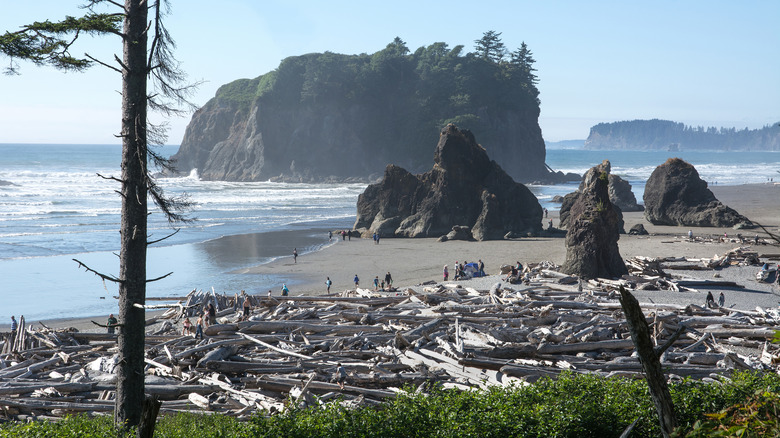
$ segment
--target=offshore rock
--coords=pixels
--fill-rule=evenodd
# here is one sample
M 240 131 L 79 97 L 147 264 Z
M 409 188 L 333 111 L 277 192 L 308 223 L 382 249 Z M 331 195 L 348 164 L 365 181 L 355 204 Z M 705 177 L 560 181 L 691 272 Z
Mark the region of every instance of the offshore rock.
M 671 158 L 655 169 L 647 181 L 644 194 L 645 218 L 654 225 L 663 225 L 708 227 L 731 227 L 739 224 L 746 228 L 753 227 L 752 223 L 745 217 L 720 202 L 708 188 L 706 181 L 701 179 L 694 166 L 678 158 Z
M 567 250 L 566 260 L 561 269 L 564 273 L 585 278 L 608 278 L 619 277 L 627 273 L 627 269 L 619 253 L 618 243 L 620 226 L 619 215 L 609 198 L 609 162 L 605 161 L 587 172 L 577 196 L 574 200 L 569 211 L 568 228 L 565 241 Z
M 625 233 L 622 211 L 642 211 L 643 207 L 637 203 L 630 184 L 618 176 L 610 174 L 611 168 L 611 164 L 608 160 L 604 160 L 601 164 L 589 170 L 584 176 L 577 191 L 568 194 L 563 197 L 561 201 L 561 206 L 559 215 L 561 228 L 568 228 L 569 212 L 571 207 L 578 196 L 584 189 L 586 179 L 593 178 L 592 172 L 606 172 L 608 175 L 609 186 L 608 187 L 609 198 L 616 210 L 619 217 L 619 227 L 620 233 Z
M 478 144 L 470 131 L 458 129 L 455 125 L 449 124 L 441 132 L 434 156 L 434 167 L 426 173 L 415 175 L 395 165 L 388 165 L 383 179 L 378 183 L 369 185 L 359 197 L 357 205 L 357 217 L 354 228 L 362 231 L 365 236 L 376 232 L 383 237 L 438 237 L 450 232 L 457 225 L 469 227 L 475 240 L 501 239 L 509 232 L 525 235 L 529 233 L 536 234 L 541 230 L 542 209 L 535 196 L 523 184 L 515 182 L 496 162 L 489 159 L 485 150 Z
M 633 195 L 631 184 L 627 181 L 618 176 L 613 174 L 609 174 L 609 197 L 611 202 L 623 212 L 628 212 L 643 211 L 644 207 L 638 203 L 634 194 Z

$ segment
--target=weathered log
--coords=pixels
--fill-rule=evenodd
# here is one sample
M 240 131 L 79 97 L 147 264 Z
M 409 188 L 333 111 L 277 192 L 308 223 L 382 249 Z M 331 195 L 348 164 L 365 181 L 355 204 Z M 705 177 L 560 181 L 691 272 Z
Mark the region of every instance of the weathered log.
M 209 362 L 214 361 L 218 361 L 223 360 L 228 357 L 234 355 L 238 350 L 238 346 L 234 345 L 225 345 L 216 348 L 212 350 L 205 354 L 203 358 L 198 361 L 196 367 L 205 367 Z

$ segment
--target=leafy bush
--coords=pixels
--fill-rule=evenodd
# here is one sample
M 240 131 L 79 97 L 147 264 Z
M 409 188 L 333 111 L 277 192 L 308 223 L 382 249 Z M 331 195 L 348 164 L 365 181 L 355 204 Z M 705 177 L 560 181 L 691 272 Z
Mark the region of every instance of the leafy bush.
M 381 437 L 616 437 L 636 419 L 631 437 L 650 437 L 661 436 L 657 418 L 645 381 L 640 379 L 604 378 L 593 375 L 564 374 L 556 379 L 543 379 L 526 387 L 494 388 L 483 391 L 463 391 L 434 388 L 426 394 L 418 394 L 411 387 L 379 406 L 352 409 L 333 402 L 322 408 L 294 409 L 272 416 L 257 415 L 245 423 L 222 415 L 179 414 L 160 417 L 154 437 L 165 438 L 231 437 Z M 677 435 L 694 437 L 713 436 L 780 436 L 777 417 L 780 412 L 780 375 L 753 372 L 736 373 L 721 383 L 706 383 L 688 380 L 670 385 L 680 427 Z M 86 438 L 135 436 L 132 432 L 122 435 L 114 430 L 112 417 L 74 416 L 57 422 L 11 423 L 0 425 L 0 437 L 61 437 Z

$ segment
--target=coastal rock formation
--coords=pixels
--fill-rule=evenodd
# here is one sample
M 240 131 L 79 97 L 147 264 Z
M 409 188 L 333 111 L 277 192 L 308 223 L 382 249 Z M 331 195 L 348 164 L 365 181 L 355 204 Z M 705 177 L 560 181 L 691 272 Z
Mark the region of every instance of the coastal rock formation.
M 602 277 L 607 278 L 618 277 L 628 272 L 626 267 L 619 253 L 618 244 L 620 226 L 618 211 L 613 206 L 609 198 L 608 189 L 609 162 L 605 160 L 602 164 L 591 169 L 587 172 L 580 189 L 569 210 L 568 227 L 565 241 L 567 250 L 566 260 L 560 271 L 572 275 L 578 275 L 585 278 L 593 278 Z
M 496 162 L 489 159 L 485 150 L 478 144 L 470 131 L 459 129 L 452 123 L 442 130 L 435 153 L 433 168 L 424 174 L 415 175 L 395 165 L 387 165 L 383 181 L 368 186 L 357 200 L 357 218 L 354 228 L 368 235 L 378 232 L 381 237 L 439 237 L 453 230 L 454 225 L 470 226 L 473 237 L 478 240 L 500 239 L 510 231 L 524 235 L 541 231 L 542 208 L 533 194 L 523 184 L 515 182 Z
M 605 160 L 597 167 L 599 172 L 607 172 L 609 182 L 608 189 L 609 199 L 617 210 L 620 225 L 619 228 L 621 233 L 624 233 L 624 229 L 622 211 L 642 211 L 643 207 L 637 203 L 630 184 L 618 176 L 610 173 L 611 169 L 611 163 L 607 160 Z M 585 182 L 587 178 L 593 178 L 586 173 L 581 182 L 577 191 L 566 195 L 561 199 L 560 218 L 560 223 L 562 228 L 568 227 L 569 211 L 577 197 L 585 188 Z M 588 172 L 594 171 L 595 167 Z
M 644 193 L 645 217 L 648 221 L 656 225 L 690 226 L 703 227 L 731 227 L 739 224 L 743 228 L 752 227 L 752 223 L 745 217 L 720 202 L 708 188 L 707 183 L 701 179 L 694 166 L 678 158 L 670 158 L 652 172 L 646 184 Z
M 634 194 L 633 195 L 631 184 L 627 181 L 616 175 L 609 173 L 609 197 L 611 202 L 623 212 L 628 212 L 643 211 L 644 207 L 638 203 Z
M 422 74 L 431 58 L 419 59 L 398 40 L 373 56 L 315 53 L 287 58 L 273 71 L 253 79 L 240 79 L 220 87 L 215 96 L 193 114 L 179 149 L 173 158 L 180 173 L 188 174 L 196 168 L 200 178 L 206 180 L 316 182 L 377 181 L 388 162 L 418 174 L 429 167 L 428 147 L 444 120 L 460 120 L 476 133 L 489 150 L 490 158 L 498 162 L 516 181 L 552 183 L 579 179 L 579 175 L 554 172 L 545 165 L 546 150 L 538 120 L 540 112 L 536 88 L 519 80 L 509 80 L 493 71 L 498 66 L 475 57 L 445 56 L 439 43 L 429 48 L 438 60 L 434 67 L 440 72 L 435 78 Z

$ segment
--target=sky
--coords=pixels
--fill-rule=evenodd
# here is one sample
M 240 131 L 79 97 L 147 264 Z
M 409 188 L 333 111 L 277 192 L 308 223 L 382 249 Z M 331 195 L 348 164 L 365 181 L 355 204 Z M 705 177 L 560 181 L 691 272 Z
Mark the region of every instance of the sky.
M 658 118 L 692 125 L 756 129 L 780 121 L 780 0 L 721 1 L 717 0 L 659 1 L 449 1 L 243 0 L 170 0 L 171 11 L 166 24 L 177 44 L 175 55 L 191 81 L 203 81 L 191 100 L 200 107 L 213 97 L 219 86 L 240 78 L 254 78 L 275 69 L 285 57 L 325 51 L 347 54 L 373 53 L 382 49 L 398 35 L 411 50 L 437 42 L 464 46 L 464 52 L 474 51 L 474 41 L 490 30 L 498 32 L 510 52 L 525 42 L 535 57 L 541 102 L 539 122 L 546 141 L 586 139 L 591 126 L 604 122 Z M 121 76 L 106 67 L 96 66 L 83 73 L 68 73 L 20 62 L 21 76 L 0 75 L 0 143 L 46 143 L 119 144 Z M 30 22 L 81 15 L 81 0 L 0 0 L 0 31 L 13 31 Z M 74 44 L 73 55 L 88 53 L 108 63 L 121 52 L 121 43 L 116 37 L 86 38 Z M 171 120 L 168 144 L 180 144 L 191 115 Z M 0 56 L 0 68 L 7 66 L 10 59 Z

